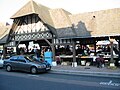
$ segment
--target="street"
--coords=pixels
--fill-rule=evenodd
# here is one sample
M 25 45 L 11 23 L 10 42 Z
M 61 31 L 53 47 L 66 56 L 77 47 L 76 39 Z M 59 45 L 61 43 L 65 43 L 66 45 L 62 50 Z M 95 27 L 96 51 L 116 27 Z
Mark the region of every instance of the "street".
M 118 78 L 109 78 L 97 77 L 93 76 L 95 77 L 89 76 L 91 77 L 85 76 L 72 75 L 58 74 L 54 74 L 49 72 L 47 73 L 33 74 L 31 74 L 23 72 L 7 72 L 3 69 L 0 69 L 0 90 L 120 90 L 120 79 Z

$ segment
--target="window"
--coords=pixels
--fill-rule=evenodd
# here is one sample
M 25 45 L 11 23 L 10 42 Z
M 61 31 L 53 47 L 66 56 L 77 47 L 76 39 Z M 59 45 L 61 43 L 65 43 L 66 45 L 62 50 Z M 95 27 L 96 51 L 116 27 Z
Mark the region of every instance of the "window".
M 18 60 L 16 56 L 14 56 L 10 58 L 10 61 L 17 61 Z
M 26 63 L 26 61 L 21 59 L 17 61 L 20 62 Z

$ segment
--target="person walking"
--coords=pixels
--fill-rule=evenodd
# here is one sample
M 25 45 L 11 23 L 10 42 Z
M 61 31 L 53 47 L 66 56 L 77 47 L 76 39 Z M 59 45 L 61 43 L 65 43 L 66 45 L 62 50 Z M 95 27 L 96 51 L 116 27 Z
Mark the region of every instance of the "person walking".
M 105 63 L 103 56 L 104 55 L 99 55 L 98 59 L 97 57 L 96 59 L 97 67 L 100 68 L 104 67 L 104 63 Z

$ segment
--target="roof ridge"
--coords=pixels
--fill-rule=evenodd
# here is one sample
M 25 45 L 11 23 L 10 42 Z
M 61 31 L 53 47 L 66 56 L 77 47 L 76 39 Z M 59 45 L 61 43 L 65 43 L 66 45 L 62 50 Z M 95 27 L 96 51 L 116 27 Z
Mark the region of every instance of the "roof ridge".
M 33 5 L 34 1 L 32 0 L 30 0 L 31 5 L 32 7 L 32 11 L 35 12 L 34 3 Z
M 36 2 L 35 2 L 32 0 L 29 1 L 29 2 L 22 7 L 12 16 L 11 15 L 11 19 L 12 19 L 22 16 L 29 14 L 36 13 L 35 8 L 35 3 L 37 6 Z

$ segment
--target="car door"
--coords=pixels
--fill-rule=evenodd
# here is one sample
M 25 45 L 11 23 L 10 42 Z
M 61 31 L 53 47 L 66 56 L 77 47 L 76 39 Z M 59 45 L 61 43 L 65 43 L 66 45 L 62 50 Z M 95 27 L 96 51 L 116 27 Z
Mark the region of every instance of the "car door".
M 26 69 L 26 61 L 23 59 L 18 59 L 18 69 L 22 71 L 25 71 Z
M 9 62 L 12 67 L 13 70 L 18 70 L 18 67 L 19 63 L 17 59 L 15 57 L 14 59 L 10 59 L 10 62 Z
M 19 66 L 19 70 L 26 71 L 28 72 L 29 71 L 31 66 L 25 58 L 23 57 L 24 58 L 19 58 L 18 61 L 19 61 L 19 65 L 17 66 Z

